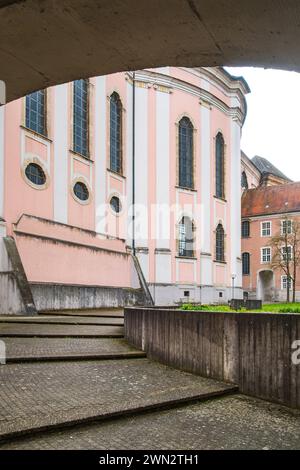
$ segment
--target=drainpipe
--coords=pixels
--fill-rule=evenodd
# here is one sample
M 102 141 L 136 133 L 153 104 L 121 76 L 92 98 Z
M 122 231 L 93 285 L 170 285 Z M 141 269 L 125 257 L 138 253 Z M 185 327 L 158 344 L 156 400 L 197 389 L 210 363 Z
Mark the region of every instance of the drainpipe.
M 136 255 L 135 238 L 135 72 L 133 72 L 133 76 L 132 79 L 133 83 L 132 98 L 132 251 L 134 257 Z

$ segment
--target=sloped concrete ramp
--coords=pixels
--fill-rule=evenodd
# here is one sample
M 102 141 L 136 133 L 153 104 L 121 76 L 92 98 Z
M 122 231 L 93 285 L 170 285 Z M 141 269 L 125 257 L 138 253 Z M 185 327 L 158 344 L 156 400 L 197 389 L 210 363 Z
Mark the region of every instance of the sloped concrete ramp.
M 0 438 L 5 438 L 25 433 L 95 420 L 104 419 L 150 410 L 227 394 L 235 391 L 236 387 L 176 370 L 145 359 L 132 359 L 120 361 L 85 361 L 76 362 L 64 361 L 52 363 L 16 364 L 9 364 L 0 368 L 0 400 L 2 404 L 0 419 Z
M 24 434 L 121 416 L 169 407 L 223 395 L 237 391 L 235 386 L 193 375 L 156 363 L 145 358 L 145 353 L 129 345 L 123 338 L 123 316 L 102 316 L 92 311 L 90 316 L 49 316 L 22 317 L 0 322 L 0 335 L 6 346 L 7 364 L 0 366 L 0 440 Z M 105 323 L 117 319 L 118 325 Z M 66 322 L 58 323 L 63 318 Z

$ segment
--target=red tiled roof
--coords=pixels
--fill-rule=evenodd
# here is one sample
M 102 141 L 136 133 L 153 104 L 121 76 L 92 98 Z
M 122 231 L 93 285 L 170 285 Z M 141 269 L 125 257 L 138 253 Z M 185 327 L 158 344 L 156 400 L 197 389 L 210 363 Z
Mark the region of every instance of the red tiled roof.
M 244 191 L 242 198 L 242 218 L 260 215 L 281 214 L 283 213 L 300 211 L 300 182 L 293 183 L 271 186 L 264 186 Z

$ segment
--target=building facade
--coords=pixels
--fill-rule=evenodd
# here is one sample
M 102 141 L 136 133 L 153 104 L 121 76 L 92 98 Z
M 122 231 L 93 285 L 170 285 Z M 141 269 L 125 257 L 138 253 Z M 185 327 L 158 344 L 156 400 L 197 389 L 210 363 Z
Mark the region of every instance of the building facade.
M 292 182 L 266 159 L 257 156 L 250 160 L 246 155 L 242 153 L 242 169 L 241 184 L 243 192 L 242 197 L 242 227 L 241 232 L 242 242 L 243 288 L 250 298 L 257 298 L 266 301 L 285 301 L 287 297 L 287 286 L 289 282 L 290 300 L 292 300 L 294 261 L 298 259 L 300 246 L 297 240 L 300 236 L 300 231 L 298 227 L 300 219 L 300 184 Z M 300 301 L 300 265 L 296 270 L 295 288 L 296 292 L 296 300 Z M 288 279 L 285 256 L 290 257 L 291 274 Z
M 237 297 L 242 295 L 240 176 L 241 172 L 240 145 L 241 130 L 246 114 L 245 95 L 249 90 L 245 80 L 231 76 L 221 68 L 203 68 L 193 69 L 166 67 L 160 69 L 121 73 L 60 85 L 35 93 L 0 108 L 0 194 L 1 242 L 0 289 L 4 313 L 22 309 L 22 295 L 15 265 L 21 263 L 37 309 L 101 306 L 135 303 L 144 278 L 155 304 L 172 304 L 186 300 L 198 302 L 226 302 L 230 296 L 232 279 L 234 275 Z M 14 242 L 17 261 L 7 251 L 5 240 L 8 236 Z M 138 264 L 131 258 L 135 253 Z

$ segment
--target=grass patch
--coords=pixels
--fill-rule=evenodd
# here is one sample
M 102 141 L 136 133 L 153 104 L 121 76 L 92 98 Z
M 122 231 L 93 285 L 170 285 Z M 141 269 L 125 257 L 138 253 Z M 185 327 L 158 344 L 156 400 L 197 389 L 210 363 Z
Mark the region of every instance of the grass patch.
M 269 313 L 300 313 L 300 303 L 289 303 L 291 304 L 283 303 L 278 303 L 274 304 L 263 304 L 262 309 L 252 310 L 247 310 L 243 308 L 237 311 L 237 312 L 244 313 L 262 312 Z M 179 310 L 194 311 L 200 311 L 223 312 L 235 312 L 237 310 L 232 310 L 227 304 L 221 305 L 198 305 L 186 303 L 181 306 Z

